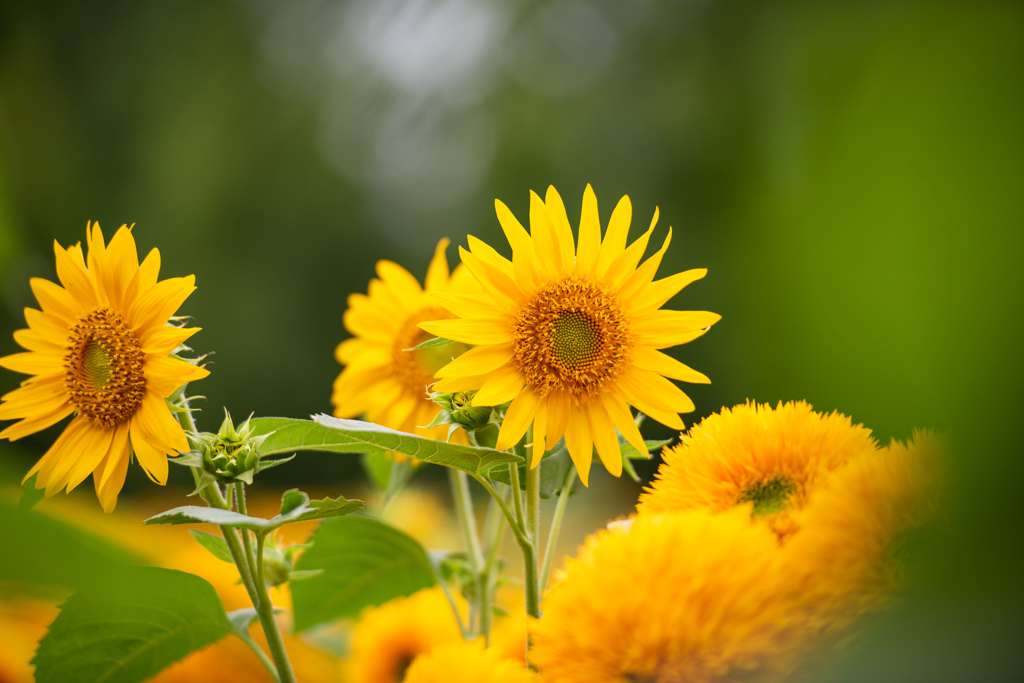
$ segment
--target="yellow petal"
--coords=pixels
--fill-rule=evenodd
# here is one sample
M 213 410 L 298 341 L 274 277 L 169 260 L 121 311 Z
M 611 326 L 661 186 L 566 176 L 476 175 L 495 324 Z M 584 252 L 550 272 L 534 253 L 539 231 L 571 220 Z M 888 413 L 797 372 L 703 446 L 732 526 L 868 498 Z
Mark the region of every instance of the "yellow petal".
M 486 375 L 509 363 L 513 356 L 513 347 L 509 344 L 499 346 L 487 346 L 475 347 L 467 351 L 446 365 L 437 372 L 435 377 L 445 377 L 475 375 Z
M 684 271 L 651 283 L 650 285 L 643 287 L 635 295 L 633 306 L 635 311 L 642 312 L 659 308 L 689 284 L 704 277 L 707 273 L 707 269 L 700 268 Z
M 504 316 L 510 316 L 514 314 L 515 309 L 507 299 L 498 300 L 488 297 L 480 297 L 440 293 L 432 295 L 434 299 L 442 306 L 460 318 L 496 318 Z
M 28 326 L 41 337 L 54 345 L 64 348 L 70 331 L 70 325 L 61 317 L 30 308 L 25 308 L 24 313 Z
M 584 411 L 577 409 L 570 413 L 565 432 L 565 443 L 571 458 L 574 463 L 584 486 L 588 486 L 589 473 L 593 457 L 593 441 L 589 431 L 587 417 Z
M 576 263 L 576 272 L 582 274 L 591 274 L 596 264 L 601 242 L 601 231 L 596 196 L 590 184 L 585 189 L 582 206 L 579 230 L 579 239 Z
M 40 278 L 30 278 L 30 286 L 43 311 L 59 318 L 63 322 L 70 325 L 77 321 L 80 309 L 71 296 L 65 289 L 47 280 Z
M 556 277 L 566 270 L 563 266 L 564 258 L 544 203 L 536 193 L 531 190 L 530 195 L 530 230 L 539 265 L 539 273 L 541 282 Z
M 720 315 L 704 311 L 679 311 L 657 310 L 635 317 L 632 322 L 634 332 L 637 336 L 637 344 L 660 349 L 685 343 L 700 336 L 712 325 L 721 319 Z
M 152 481 L 161 485 L 166 484 L 169 467 L 166 452 L 154 443 L 154 439 L 141 424 L 141 418 L 137 415 L 132 417 L 130 433 L 132 447 L 140 465 Z
M 540 399 L 533 424 L 531 456 L 529 460 L 529 465 L 530 469 L 536 468 L 542 459 L 546 449 L 545 444 L 548 414 L 546 407 L 546 398 Z
M 670 378 L 693 383 L 711 384 L 710 379 L 705 375 L 691 368 L 662 352 L 649 347 L 637 346 L 632 353 L 632 362 L 638 368 L 651 371 Z
M 540 285 L 540 280 L 537 270 L 537 262 L 533 242 L 529 234 L 504 203 L 499 200 L 495 200 L 495 209 L 500 224 L 513 251 L 513 268 L 514 276 L 520 288 L 528 292 Z
M 98 300 L 93 284 L 84 268 L 78 264 L 74 258 L 54 240 L 54 247 L 57 275 L 66 290 L 82 307 L 89 309 L 97 306 Z
M 125 298 L 125 292 L 129 284 L 136 275 L 139 268 L 136 243 L 130 229 L 126 226 L 121 226 L 107 246 L 104 256 L 105 262 L 96 273 L 101 291 L 115 310 L 120 310 L 124 308 Z
M 574 409 L 568 394 L 560 391 L 553 391 L 546 397 L 548 415 L 546 441 L 547 450 L 553 449 L 565 433 L 570 411 Z
M 512 263 L 488 244 L 472 235 L 467 235 L 467 242 L 469 249 L 473 255 L 485 263 L 497 269 L 506 275 L 511 277 L 514 272 Z
M 101 486 L 95 474 L 93 478 L 98 498 L 105 513 L 112 513 L 116 506 L 117 497 L 123 486 L 125 480 L 130 458 L 128 452 L 121 454 L 110 452 L 107 460 L 103 465 L 105 483 Z
M 607 286 L 613 291 L 617 291 L 634 272 L 647 247 L 654 225 L 644 233 L 617 257 L 603 274 L 599 272 L 598 276 L 602 276 Z
M 594 272 L 599 273 L 604 273 L 612 263 L 624 250 L 631 221 L 631 203 L 628 196 L 623 196 L 613 211 L 605 236 L 601 244 Z
M 158 283 L 145 292 L 140 294 L 130 308 L 125 323 L 139 334 L 151 327 L 164 325 L 196 288 L 194 274 L 184 277 L 166 279 Z
M 6 438 L 12 442 L 23 437 L 46 429 L 59 422 L 72 413 L 74 409 L 70 402 L 65 402 L 56 407 L 48 406 L 45 411 L 41 410 L 9 426 L 0 433 L 0 438 Z
M 493 298 L 504 306 L 514 305 L 518 300 L 522 298 L 522 294 L 513 277 L 501 270 L 488 264 L 472 253 L 460 247 L 460 254 L 463 264 L 467 267 L 489 296 Z
M 500 450 L 506 450 L 517 444 L 523 436 L 533 421 L 536 414 L 539 401 L 537 394 L 531 389 L 525 389 L 513 400 L 507 411 L 497 439 L 495 449 Z
M 109 429 L 110 442 L 105 449 L 96 449 L 91 458 L 79 458 L 66 477 L 67 481 L 65 485 L 68 492 L 74 489 L 86 479 L 90 474 L 99 475 L 101 464 L 108 461 L 111 453 L 117 457 L 128 457 L 128 434 L 129 424 L 126 422 Z
M 628 405 L 620 398 L 610 392 L 606 392 L 600 397 L 604 408 L 616 428 L 632 446 L 649 458 L 650 456 L 643 438 Z
M 449 283 L 449 265 L 446 256 L 446 250 L 450 243 L 449 238 L 442 238 L 438 243 L 435 249 L 434 255 L 429 264 L 425 279 L 425 289 L 429 292 L 435 292 L 447 290 Z
M 435 336 L 455 341 L 476 345 L 507 345 L 512 343 L 512 334 L 509 324 L 506 320 L 488 319 L 453 319 L 449 320 L 430 321 L 421 323 L 420 328 Z
M 673 228 L 669 227 L 667 235 L 661 248 L 630 275 L 624 281 L 618 292 L 619 300 L 627 304 L 645 288 L 651 284 L 664 255 L 671 241 Z
M 477 406 L 491 406 L 500 405 L 515 398 L 525 386 L 525 379 L 521 373 L 513 367 L 505 365 L 491 373 L 486 381 L 477 392 L 473 398 L 472 405 Z
M 132 421 L 133 426 L 138 425 L 155 448 L 162 449 L 165 454 L 173 451 L 186 452 L 190 449 L 183 430 L 179 424 L 171 414 L 163 398 L 147 388 L 146 393 L 135 415 L 138 419 Z
M 564 204 L 560 196 L 553 186 L 548 186 L 545 198 L 545 205 L 549 215 L 555 236 L 558 242 L 563 259 L 561 270 L 565 272 L 573 268 L 575 260 L 575 246 L 571 227 Z
M 92 222 L 91 224 L 87 223 L 88 266 L 89 270 L 94 273 L 98 272 L 99 268 L 99 263 L 103 260 L 105 249 L 104 240 L 100 226 L 98 222 Z
M 63 356 L 55 353 L 31 352 L 21 352 L 0 358 L 0 366 L 16 372 L 32 375 L 57 375 L 63 373 Z
M 52 469 L 54 462 L 61 458 L 66 445 L 78 432 L 86 423 L 88 419 L 81 415 L 70 422 L 46 452 L 33 466 L 24 477 L 21 482 L 23 486 L 34 474 L 40 473 L 35 485 L 36 490 L 46 487 L 46 478 L 43 472 L 48 472 Z
M 478 375 L 474 376 L 467 376 L 451 377 L 440 379 L 430 387 L 430 391 L 445 393 L 460 391 L 474 391 L 480 388 L 488 378 L 486 375 Z
M 56 461 L 48 476 L 47 487 L 47 495 L 52 495 L 69 484 L 72 471 L 76 468 L 85 469 L 87 473 L 94 471 L 109 451 L 115 429 L 95 425 L 89 422 L 80 429 L 78 436 L 74 443 L 69 443 L 64 452 L 63 457 Z
M 28 350 L 53 355 L 58 354 L 62 355 L 66 353 L 66 349 L 62 346 L 57 344 L 42 336 L 32 329 L 21 329 L 14 332 L 13 336 L 16 343 Z
M 629 403 L 645 414 L 674 429 L 683 430 L 683 424 L 678 415 L 658 394 L 648 394 L 650 387 L 636 379 L 636 373 L 628 372 L 619 377 L 616 391 Z
M 605 467 L 613 476 L 620 477 L 622 470 L 622 457 L 615 429 L 611 419 L 605 411 L 600 399 L 587 404 L 586 410 L 589 429 L 599 456 Z
M 208 370 L 183 360 L 168 357 L 161 354 L 145 354 L 144 359 L 144 373 L 147 389 L 162 398 L 168 397 L 184 384 L 204 378 L 210 374 Z
M 147 329 L 140 338 L 140 344 L 144 352 L 163 355 L 168 355 L 192 336 L 203 328 L 196 327 L 188 328 L 177 327 L 170 325 L 165 325 Z
M 68 402 L 68 397 L 62 376 L 50 378 L 26 380 L 22 386 L 4 395 L 0 407 L 0 420 L 6 420 L 47 415 L 62 409 Z
M 420 284 L 415 277 L 404 268 L 396 263 L 386 260 L 381 260 L 377 262 L 376 270 L 378 277 L 396 292 L 399 298 L 405 300 L 418 299 L 422 292 Z

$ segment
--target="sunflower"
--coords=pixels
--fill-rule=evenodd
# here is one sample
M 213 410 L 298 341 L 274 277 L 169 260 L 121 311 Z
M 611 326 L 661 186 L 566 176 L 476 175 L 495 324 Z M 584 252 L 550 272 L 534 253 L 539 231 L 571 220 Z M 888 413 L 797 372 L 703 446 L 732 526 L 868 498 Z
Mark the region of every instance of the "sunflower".
M 184 433 L 164 400 L 184 384 L 209 375 L 206 369 L 168 355 L 200 329 L 167 325 L 169 319 L 194 289 L 194 275 L 158 281 L 161 254 L 154 248 L 140 265 L 131 229 L 123 225 L 106 246 L 99 224 L 87 226 L 88 260 L 84 258 L 80 243 L 65 249 L 55 242 L 56 271 L 62 286 L 36 277 L 29 282 L 42 310 L 24 309 L 29 328 L 14 332 L 14 340 L 29 351 L 0 358 L 0 366 L 33 376 L 1 399 L 0 419 L 21 419 L 0 433 L 12 441 L 50 427 L 70 415 L 75 415 L 56 441 L 24 478 L 37 474 L 36 488 L 45 488 L 47 497 L 64 488 L 70 492 L 92 472 L 97 494 L 105 512 L 113 511 L 133 452 L 150 479 L 164 485 L 168 474 L 167 456 L 190 450 Z
M 442 646 L 418 657 L 409 667 L 404 683 L 530 683 L 537 680 L 536 674 L 525 667 L 524 662 L 502 657 L 500 653 L 493 649 L 484 649 L 482 641 L 478 640 L 473 642 L 462 641 Z
M 529 234 L 503 203 L 496 201 L 497 216 L 513 251 L 511 262 L 474 236 L 468 238 L 469 250 L 460 249 L 462 261 L 483 288 L 478 296 L 450 292 L 437 299 L 459 319 L 423 322 L 420 327 L 440 337 L 476 346 L 437 372 L 436 391 L 477 391 L 473 405 L 492 406 L 511 401 L 495 447 L 506 450 L 518 442 L 532 425 L 532 466 L 563 437 L 583 483 L 587 484 L 594 446 L 608 471 L 618 477 L 622 468 L 616 428 L 638 451 L 647 452 L 629 405 L 676 430 L 684 428 L 678 413 L 694 410 L 692 401 L 668 379 L 707 383 L 707 377 L 659 351 L 700 337 L 721 316 L 707 312 L 659 310 L 680 289 L 707 274 L 705 269 L 685 271 L 657 281 L 652 281 L 671 239 L 671 228 L 660 250 L 638 267 L 658 217 L 657 209 L 649 230 L 626 248 L 632 208 L 627 196 L 616 206 L 602 241 L 596 197 L 589 184 L 584 193 L 578 243 L 574 239 L 562 200 L 551 186 L 544 201 L 531 191 Z
M 878 449 L 869 429 L 853 424 L 847 416 L 835 412 L 825 415 L 814 412 L 809 404 L 802 401 L 779 404 L 774 410 L 767 404 L 746 403 L 710 416 L 681 436 L 679 444 L 662 452 L 663 460 L 651 485 L 641 495 L 637 509 L 640 515 L 703 509 L 718 512 L 740 505 L 752 504 L 752 515 L 766 518 L 781 540 L 797 529 L 791 513 L 805 505 L 808 496 L 828 474 L 855 458 L 869 456 Z
M 883 608 L 910 583 L 910 570 L 919 552 L 927 548 L 942 510 L 942 468 L 946 448 L 944 440 L 933 433 L 918 431 L 908 445 L 895 440 L 887 447 L 869 456 L 858 458 L 836 472 L 823 487 L 813 493 L 804 509 L 796 513 L 801 529 L 783 549 L 793 566 L 807 568 L 801 592 L 813 598 L 816 603 L 827 607 L 832 621 L 844 625 L 863 614 Z
M 449 241 L 443 238 L 437 246 L 426 275 L 425 288 L 404 268 L 387 260 L 379 261 L 376 268 L 378 278 L 370 280 L 368 294 L 353 294 L 349 296 L 343 324 L 353 336 L 336 347 L 336 360 L 345 367 L 334 383 L 332 398 L 335 416 L 347 418 L 365 415 L 367 420 L 392 428 L 439 439 L 447 437 L 447 427 L 424 428 L 437 414 L 440 407 L 428 398 L 427 387 L 434 382 L 433 375 L 437 370 L 467 349 L 466 345 L 458 344 L 408 351 L 431 337 L 418 327 L 421 322 L 450 316 L 431 296 L 436 293 L 448 293 L 471 286 L 472 279 L 464 268 L 458 266 L 450 275 L 445 253 Z
M 408 597 L 395 599 L 379 606 L 366 608 L 361 614 L 352 631 L 350 657 L 348 661 L 348 679 L 355 683 L 401 683 L 411 663 L 420 655 L 442 645 L 461 642 L 462 637 L 449 605 L 441 589 L 435 587 L 420 591 Z
M 701 510 L 693 513 L 637 517 L 630 527 L 616 526 L 590 536 L 576 558 L 569 560 L 558 581 L 546 594 L 544 615 L 532 623 L 530 661 L 540 669 L 544 681 L 575 683 L 640 681 L 650 683 L 768 680 L 786 680 L 816 623 L 802 608 L 801 597 L 793 588 L 774 537 L 763 525 L 751 524 L 745 511 L 735 510 L 717 516 Z

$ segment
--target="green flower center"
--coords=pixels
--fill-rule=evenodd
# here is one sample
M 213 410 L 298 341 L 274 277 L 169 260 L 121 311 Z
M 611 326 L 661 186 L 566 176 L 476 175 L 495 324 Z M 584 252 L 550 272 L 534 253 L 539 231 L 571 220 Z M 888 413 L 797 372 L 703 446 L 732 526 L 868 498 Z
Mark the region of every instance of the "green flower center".
M 753 501 L 753 517 L 777 514 L 786 508 L 790 497 L 797 489 L 791 479 L 784 477 L 776 477 L 758 483 L 746 489 L 736 501 L 740 504 Z

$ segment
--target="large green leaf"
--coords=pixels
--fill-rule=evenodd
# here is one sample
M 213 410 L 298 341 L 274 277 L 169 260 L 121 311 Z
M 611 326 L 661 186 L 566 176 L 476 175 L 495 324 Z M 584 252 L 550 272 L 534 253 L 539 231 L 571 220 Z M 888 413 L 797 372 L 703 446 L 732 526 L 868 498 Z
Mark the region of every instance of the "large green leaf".
M 33 510 L 0 501 L 0 585 L 49 590 L 54 587 L 74 588 L 124 566 L 141 563 L 142 559 L 127 549 L 105 540 L 84 529 Z
M 298 571 L 322 571 L 316 575 L 291 585 L 296 632 L 319 624 L 357 615 L 364 607 L 381 604 L 397 597 L 405 596 L 434 584 L 436 580 L 426 551 L 415 539 L 385 523 L 368 517 L 350 516 L 323 523 L 312 537 L 312 546 L 303 553 L 296 565 Z
M 480 474 L 494 467 L 512 462 L 522 462 L 522 458 L 509 452 L 449 443 L 395 430 L 368 422 L 336 418 L 325 415 L 315 415 L 312 421 L 286 418 L 255 418 L 249 423 L 256 434 L 270 434 L 261 447 L 262 457 L 297 451 L 324 451 L 344 453 L 361 453 L 379 451 L 396 451 L 424 461 L 464 470 L 472 474 Z
M 229 510 L 198 506 L 181 506 L 164 512 L 145 520 L 144 524 L 169 524 L 173 525 L 207 523 L 223 526 L 243 528 L 257 531 L 268 532 L 286 524 L 346 515 L 364 508 L 364 502 L 357 500 L 348 500 L 341 496 L 335 499 L 328 498 L 321 500 L 309 501 L 307 494 L 294 489 L 286 492 L 281 514 L 269 519 L 248 516 Z
M 87 586 L 68 600 L 40 643 L 34 660 L 37 683 L 137 683 L 145 680 L 192 652 L 212 643 L 233 632 L 233 627 L 224 612 L 221 601 L 213 587 L 201 577 L 179 571 L 153 567 L 135 567 L 110 574 L 105 580 Z

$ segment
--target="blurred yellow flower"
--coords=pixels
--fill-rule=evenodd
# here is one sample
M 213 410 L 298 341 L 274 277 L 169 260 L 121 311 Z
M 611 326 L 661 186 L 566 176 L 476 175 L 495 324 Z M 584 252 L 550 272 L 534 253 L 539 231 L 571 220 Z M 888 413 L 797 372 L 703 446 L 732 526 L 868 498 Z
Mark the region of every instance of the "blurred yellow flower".
M 711 415 L 682 435 L 680 443 L 662 452 L 663 462 L 655 476 L 655 482 L 640 495 L 638 513 L 642 515 L 703 509 L 718 512 L 749 503 L 755 516 L 765 517 L 781 540 L 797 529 L 791 513 L 803 507 L 809 494 L 833 471 L 855 458 L 871 456 L 878 448 L 868 429 L 851 423 L 850 418 L 836 412 L 825 415 L 814 412 L 809 404 L 802 401 L 779 404 L 774 410 L 767 404 L 746 403 Z
M 530 683 L 537 680 L 536 675 L 528 669 L 522 661 L 505 658 L 495 649 L 484 649 L 482 640 L 472 642 L 461 641 L 440 646 L 416 658 L 410 666 L 404 679 L 404 683 Z
M 378 262 L 376 269 L 378 277 L 370 281 L 367 295 L 353 294 L 349 296 L 343 324 L 353 337 L 342 342 L 336 349 L 336 359 L 345 367 L 334 383 L 332 398 L 335 416 L 347 418 L 365 415 L 367 420 L 392 428 L 444 440 L 447 435 L 447 427 L 422 428 L 432 421 L 440 408 L 428 398 L 427 387 L 434 382 L 433 376 L 436 371 L 468 348 L 461 344 L 407 351 L 432 337 L 418 327 L 420 322 L 450 316 L 430 295 L 464 290 L 473 281 L 464 267 L 457 267 L 450 275 L 445 254 L 449 241 L 443 238 L 438 244 L 427 271 L 424 289 L 409 272 L 397 264 L 384 260 Z
M 472 404 L 486 407 L 511 401 L 495 447 L 506 450 L 517 443 L 532 425 L 533 431 L 531 467 L 536 467 L 545 449 L 551 449 L 563 436 L 583 483 L 587 484 L 594 446 L 608 471 L 617 477 L 623 468 L 615 429 L 640 451 L 647 452 L 628 405 L 671 427 L 684 428 L 678 413 L 693 411 L 693 402 L 667 378 L 707 383 L 709 379 L 658 350 L 691 341 L 701 335 L 721 317 L 709 312 L 659 310 L 661 306 L 688 284 L 704 276 L 706 269 L 693 270 L 652 281 L 671 238 L 671 228 L 661 249 L 638 267 L 658 217 L 657 209 L 649 230 L 626 248 L 631 216 L 631 202 L 624 196 L 613 213 L 602 241 L 596 196 L 589 184 L 584 194 L 577 246 L 562 200 L 552 186 L 543 200 L 531 191 L 529 234 L 503 203 L 496 201 L 498 219 L 513 250 L 511 262 L 471 235 L 468 250 L 460 249 L 462 261 L 482 286 L 481 294 L 450 293 L 437 299 L 459 319 L 424 322 L 421 327 L 434 335 L 477 346 L 437 372 L 436 391 L 477 391 Z
M 393 600 L 382 605 L 364 610 L 352 630 L 350 656 L 348 663 L 348 680 L 352 683 L 401 683 L 410 665 L 417 656 L 441 645 L 463 642 L 457 623 L 441 588 L 435 587 L 420 591 L 410 596 Z
M 714 515 L 702 509 L 691 513 L 637 517 L 630 526 L 619 525 L 591 536 L 575 559 L 569 560 L 559 582 L 546 593 L 544 615 L 532 624 L 530 662 L 539 667 L 543 680 L 561 683 L 640 681 L 647 683 L 699 683 L 753 679 L 782 680 L 794 667 L 806 632 L 815 627 L 814 621 L 804 618 L 773 534 L 764 525 L 752 524 L 745 509 Z
M 906 563 L 928 538 L 928 525 L 940 519 L 942 492 L 942 472 L 946 446 L 944 440 L 933 433 L 917 431 L 908 446 L 894 440 L 888 447 L 866 457 L 856 459 L 835 473 L 823 487 L 813 493 L 804 509 L 795 514 L 801 529 L 783 549 L 791 566 L 804 568 L 801 592 L 828 611 L 831 620 L 841 627 L 866 612 L 881 608 L 907 586 Z
M 113 511 L 133 452 L 151 480 L 164 485 L 168 474 L 167 456 L 190 450 L 183 431 L 163 400 L 185 383 L 207 376 L 209 371 L 168 355 L 200 329 L 169 326 L 168 320 L 194 289 L 194 276 L 158 280 L 161 254 L 154 248 L 140 265 L 131 229 L 123 225 L 106 246 L 99 224 L 87 228 L 88 262 L 79 243 L 66 249 L 54 243 L 57 274 L 63 287 L 38 277 L 29 282 L 42 310 L 24 309 L 29 328 L 14 332 L 14 339 L 28 351 L 0 358 L 0 366 L 33 376 L 1 399 L 0 419 L 21 419 L 0 432 L 0 437 L 14 440 L 50 427 L 74 412 L 75 416 L 52 446 L 25 477 L 37 474 L 36 488 L 46 488 L 47 497 L 62 489 L 70 491 L 91 474 L 104 511 Z

